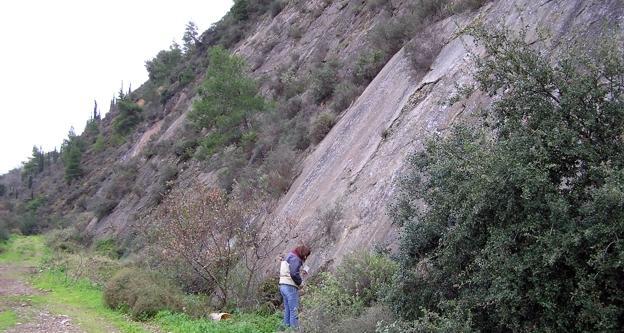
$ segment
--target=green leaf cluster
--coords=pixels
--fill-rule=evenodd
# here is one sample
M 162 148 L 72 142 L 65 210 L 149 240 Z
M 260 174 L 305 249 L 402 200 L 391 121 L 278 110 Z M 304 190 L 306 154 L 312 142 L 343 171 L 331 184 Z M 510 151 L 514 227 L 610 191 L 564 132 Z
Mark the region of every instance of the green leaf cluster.
M 146 61 L 145 66 L 148 72 L 149 79 L 157 84 L 164 84 L 170 77 L 174 70 L 183 59 L 182 49 L 175 43 L 171 45 L 169 50 L 161 50 L 153 59 Z
M 68 134 L 68 138 L 65 139 L 61 147 L 61 157 L 64 167 L 64 177 L 67 183 L 69 183 L 82 176 L 83 172 L 81 165 L 81 161 L 82 153 L 85 148 L 85 142 L 78 136 L 77 136 L 72 127 Z
M 256 82 L 247 75 L 245 62 L 241 57 L 232 55 L 222 47 L 215 47 L 210 50 L 210 63 L 206 74 L 206 78 L 199 90 L 200 99 L 193 104 L 193 108 L 189 115 L 189 119 L 193 125 L 200 129 L 206 129 L 211 131 L 201 143 L 201 147 L 207 155 L 214 153 L 217 149 L 226 145 L 239 142 L 246 132 L 252 131 L 253 114 L 266 109 L 266 102 L 258 93 Z
M 117 101 L 117 106 L 119 113 L 114 119 L 112 123 L 113 133 L 118 136 L 123 137 L 131 133 L 134 128 L 142 119 L 142 108 L 133 102 L 127 99 L 121 99 Z
M 409 159 L 411 168 L 400 185 L 401 193 L 392 207 L 393 222 L 402 227 L 400 253 L 401 270 L 395 277 L 395 287 L 390 298 L 394 310 L 406 320 L 415 320 L 412 331 L 421 324 L 466 327 L 487 332 L 521 332 L 530 331 L 573 332 L 590 331 L 615 332 L 624 329 L 624 89 L 624 59 L 619 41 L 608 40 L 588 50 L 587 45 L 574 46 L 554 62 L 527 44 L 522 37 L 511 37 L 508 31 L 476 27 L 469 31 L 487 51 L 487 57 L 477 59 L 476 79 L 481 90 L 500 97 L 486 113 L 484 127 L 457 127 L 446 137 L 437 137 L 429 141 L 424 152 Z M 445 330 L 442 326 L 427 331 Z

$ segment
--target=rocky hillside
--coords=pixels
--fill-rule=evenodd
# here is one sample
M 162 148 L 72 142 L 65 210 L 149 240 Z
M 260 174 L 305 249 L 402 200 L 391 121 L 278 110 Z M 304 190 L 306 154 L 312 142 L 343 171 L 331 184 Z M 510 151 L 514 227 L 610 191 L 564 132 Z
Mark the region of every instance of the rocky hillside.
M 46 154 L 43 170 L 24 175 L 24 170 L 15 170 L 0 179 L 6 190 L 3 194 L 3 216 L 12 221 L 13 215 L 34 208 L 41 224 L 78 224 L 92 237 L 114 236 L 132 243 L 134 226 L 143 224 L 145 216 L 173 190 L 186 188 L 198 181 L 209 187 L 221 187 L 231 190 L 237 186 L 266 195 L 270 209 L 263 217 L 277 221 L 295 220 L 291 240 L 275 251 L 280 252 L 302 241 L 313 246 L 310 266 L 317 270 L 340 260 L 345 253 L 360 248 L 396 246 L 396 231 L 386 213 L 407 156 L 420 148 L 431 134 L 444 132 L 452 124 L 471 120 L 470 116 L 490 104 L 492 97 L 477 92 L 454 104 L 449 101 L 459 85 L 470 83 L 472 56 L 482 52 L 461 29 L 473 24 L 502 25 L 518 33 L 524 30 L 529 41 L 555 59 L 562 46 L 574 39 L 593 39 L 606 30 L 616 29 L 620 34 L 624 16 L 624 4 L 618 0 L 533 0 L 451 1 L 367 0 L 255 1 L 239 1 L 219 24 L 197 37 L 162 79 L 150 71 L 150 81 L 111 104 L 111 109 L 101 121 L 97 116 L 80 136 L 84 143 L 79 178 L 66 181 L 67 168 L 52 154 Z M 187 117 L 200 97 L 211 47 L 219 44 L 245 59 L 263 97 L 270 103 L 269 111 L 253 120 L 254 135 L 248 148 L 240 137 L 231 144 L 201 153 L 210 131 L 192 126 Z M 120 123 L 137 113 L 138 120 L 125 130 Z

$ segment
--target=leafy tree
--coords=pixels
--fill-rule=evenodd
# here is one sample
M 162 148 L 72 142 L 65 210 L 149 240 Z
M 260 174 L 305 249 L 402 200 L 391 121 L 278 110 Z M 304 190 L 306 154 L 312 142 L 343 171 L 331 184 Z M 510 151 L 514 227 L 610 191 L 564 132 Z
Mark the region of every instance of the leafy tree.
M 193 108 L 189 115 L 189 119 L 196 127 L 214 130 L 202 143 L 203 148 L 211 152 L 216 148 L 231 143 L 237 143 L 243 134 L 252 128 L 252 116 L 255 112 L 262 111 L 265 107 L 265 101 L 258 93 L 258 89 L 255 81 L 247 75 L 245 61 L 241 58 L 231 54 L 222 47 L 215 47 L 210 50 L 210 62 L 205 79 L 199 90 L 200 99 L 193 104 Z
M 183 51 L 186 55 L 193 50 L 194 50 L 196 46 L 200 44 L 200 42 L 197 37 L 198 37 L 197 27 L 195 23 L 191 21 L 189 21 L 186 26 L 184 34 L 182 38 L 183 42 Z
M 465 327 L 486 332 L 512 331 L 580 332 L 585 331 L 618 332 L 624 328 L 624 176 L 624 56 L 615 41 L 589 51 L 578 48 L 561 56 L 554 65 L 544 54 L 528 46 L 522 38 L 511 38 L 508 32 L 474 27 L 471 32 L 486 49 L 487 56 L 477 60 L 476 79 L 481 90 L 500 97 L 486 115 L 485 127 L 457 128 L 446 138 L 435 138 L 428 143 L 424 152 L 410 158 L 411 169 L 400 184 L 401 193 L 392 210 L 393 219 L 402 229 L 400 252 L 401 269 L 390 299 L 394 309 L 406 320 L 417 320 L 405 332 L 420 332 L 423 327 Z
M 161 50 L 153 59 L 146 61 L 145 65 L 149 75 L 149 79 L 157 84 L 161 84 L 165 83 L 182 59 L 182 51 L 177 43 L 173 42 L 169 49 L 170 50 Z
M 70 183 L 74 180 L 82 176 L 83 172 L 81 168 L 81 162 L 82 153 L 85 148 L 85 145 L 81 138 L 75 134 L 73 126 L 68 133 L 68 138 L 63 141 L 60 154 L 63 162 L 66 182 Z
M 23 163 L 22 174 L 22 178 L 26 179 L 40 173 L 44 171 L 45 165 L 45 161 L 44 154 L 43 150 L 39 147 L 33 145 L 32 154 L 28 161 Z
M 230 10 L 230 13 L 236 21 L 245 21 L 249 19 L 250 12 L 249 8 L 250 4 L 249 5 L 249 0 L 235 0 L 233 5 Z
M 119 113 L 114 119 L 112 123 L 113 132 L 118 135 L 122 137 L 127 136 L 142 119 L 142 108 L 133 102 L 125 98 L 118 101 L 117 106 Z
M 320 103 L 330 98 L 334 93 L 335 87 L 339 80 L 338 75 L 338 70 L 339 64 L 335 61 L 331 61 L 324 64 L 313 72 L 311 74 L 311 92 L 315 102 Z

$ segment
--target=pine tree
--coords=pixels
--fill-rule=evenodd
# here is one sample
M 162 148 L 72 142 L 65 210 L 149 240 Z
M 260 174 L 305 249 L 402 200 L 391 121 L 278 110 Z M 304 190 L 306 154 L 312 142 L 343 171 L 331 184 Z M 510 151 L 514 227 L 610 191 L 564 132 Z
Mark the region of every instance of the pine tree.
M 200 44 L 200 42 L 197 37 L 198 36 L 197 27 L 195 23 L 191 21 L 189 21 L 186 26 L 184 34 L 182 38 L 183 42 L 183 52 L 186 54 L 193 51 L 196 46 Z

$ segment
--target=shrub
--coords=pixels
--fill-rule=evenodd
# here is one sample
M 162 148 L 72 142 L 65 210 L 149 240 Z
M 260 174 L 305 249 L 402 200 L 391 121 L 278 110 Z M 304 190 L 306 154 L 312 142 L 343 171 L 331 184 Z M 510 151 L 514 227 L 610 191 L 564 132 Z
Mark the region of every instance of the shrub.
M 381 299 L 390 286 L 392 281 L 392 277 L 397 270 L 398 264 L 394 261 L 384 255 L 367 252 L 356 252 L 345 257 L 343 261 L 336 271 L 335 276 L 341 283 L 346 293 L 357 296 L 365 306 L 370 306 Z
M 310 91 L 315 103 L 320 103 L 331 97 L 334 92 L 334 88 L 338 81 L 337 72 L 338 63 L 333 61 L 323 64 L 311 74 L 311 80 Z
M 105 239 L 101 239 L 96 241 L 94 247 L 94 252 L 97 254 L 108 257 L 114 259 L 119 259 L 123 253 L 123 250 L 119 248 L 115 240 L 110 238 Z
M 106 284 L 103 295 L 105 304 L 112 309 L 120 309 L 127 312 L 134 320 L 146 320 L 152 317 L 162 310 L 177 311 L 181 309 L 181 293 L 176 286 L 158 275 L 133 268 L 124 268 L 114 275 L 112 279 Z
M 376 333 L 377 326 L 381 323 L 388 323 L 393 321 L 393 316 L 390 309 L 382 305 L 377 305 L 363 309 L 365 310 L 357 317 L 348 317 L 341 320 L 333 327 L 331 332 L 340 333 Z
M 106 216 L 110 214 L 118 204 L 119 201 L 112 199 L 99 197 L 95 197 L 95 202 L 90 205 L 90 209 L 95 215 L 99 220 Z
M 99 133 L 93 145 L 93 148 L 95 152 L 102 152 L 106 147 L 106 141 L 103 135 Z
M 386 6 L 390 4 L 391 4 L 390 0 L 366 0 L 366 4 L 370 10 L 375 11 L 377 11 Z
M 174 145 L 174 152 L 176 156 L 180 158 L 180 161 L 186 161 L 190 159 L 194 154 L 198 145 L 197 140 L 193 139 L 185 140 L 178 142 Z
M 383 51 L 379 50 L 374 50 L 367 53 L 363 54 L 359 56 L 356 62 L 356 66 L 354 72 L 354 79 L 356 83 L 363 84 L 367 84 L 375 78 L 377 74 L 381 71 L 386 62 L 386 56 Z
M 387 286 L 396 270 L 396 264 L 386 257 L 377 254 L 363 253 L 356 253 L 347 256 L 337 269 L 336 274 L 326 273 L 321 273 L 318 283 L 308 286 L 306 294 L 302 299 L 302 326 L 305 332 L 346 332 L 351 328 L 355 332 L 374 332 L 378 320 L 389 320 L 390 316 L 387 309 L 382 306 L 375 304 Z
M 342 205 L 338 201 L 329 207 L 320 208 L 316 212 L 316 219 L 320 225 L 323 235 L 329 239 L 333 241 L 336 239 L 337 235 L 336 236 L 337 231 L 335 229 L 336 223 L 340 221 L 343 217 L 343 209 Z
M 273 0 L 270 5 L 270 10 L 272 18 L 273 17 L 277 16 L 283 9 L 286 5 L 286 1 L 282 0 Z
M 286 102 L 279 105 L 279 111 L 284 113 L 288 119 L 292 119 L 293 118 L 301 111 L 303 104 L 302 98 L 298 96 L 294 96 L 286 101 Z
M 304 92 L 306 84 L 304 79 L 298 77 L 296 72 L 292 69 L 284 71 L 279 77 L 278 82 L 275 91 L 277 95 L 283 95 L 285 99 L 290 99 Z
M 298 40 L 302 38 L 303 34 L 303 28 L 295 24 L 294 24 L 289 28 L 288 32 L 288 36 L 293 39 Z
M 72 227 L 60 229 L 53 230 L 46 234 L 46 242 L 49 247 L 55 250 L 68 253 L 73 253 L 77 251 L 81 248 L 81 243 L 85 241 L 84 237 L 81 234 L 75 226 Z
M 413 69 L 419 72 L 428 71 L 431 65 L 442 49 L 443 43 L 433 34 L 429 31 L 421 31 L 409 42 L 406 44 L 405 49 L 406 54 L 411 64 Z
M 339 113 L 348 108 L 351 104 L 361 93 L 361 89 L 350 82 L 346 81 L 341 83 L 337 85 L 334 94 L 334 100 L 331 106 L 335 113 Z
M 329 132 L 335 123 L 335 117 L 332 113 L 326 112 L 321 112 L 316 118 L 312 124 L 310 131 L 310 136 L 312 140 L 315 144 L 319 143 Z
M 268 192 L 276 196 L 279 196 L 287 191 L 290 187 L 295 177 L 297 168 L 296 169 L 297 162 L 296 155 L 291 149 L 284 145 L 281 145 L 269 153 L 265 161 L 264 168 L 267 175 L 266 186 Z
M 118 135 L 124 137 L 130 133 L 134 128 L 142 119 L 141 112 L 142 112 L 142 108 L 133 102 L 125 99 L 122 99 L 117 101 L 117 107 L 119 111 L 118 115 L 113 119 L 112 125 L 113 133 Z
M 487 113 L 487 126 L 458 127 L 443 138 L 433 137 L 422 152 L 409 160 L 411 168 L 400 183 L 400 194 L 392 211 L 394 223 L 402 227 L 400 253 L 401 274 L 397 274 L 390 300 L 395 311 L 407 320 L 415 320 L 417 325 L 427 318 L 436 325 L 468 325 L 470 330 L 493 332 L 551 331 L 555 332 L 622 331 L 624 324 L 624 286 L 621 282 L 624 277 L 620 260 L 624 254 L 624 114 L 621 109 L 624 102 L 624 60 L 619 40 L 610 36 L 607 42 L 582 45 L 598 45 L 592 50 L 572 46 L 554 61 L 526 43 L 526 36 L 512 37 L 508 31 L 479 27 L 468 30 L 486 51 L 484 58 L 477 58 L 475 78 L 482 92 L 499 96 Z
M 195 102 L 189 116 L 191 123 L 200 129 L 206 128 L 213 131 L 200 142 L 200 156 L 207 157 L 225 145 L 238 142 L 242 134 L 248 131 L 255 112 L 263 111 L 266 107 L 266 102 L 258 93 L 256 82 L 246 74 L 246 66 L 244 60 L 238 56 L 232 55 L 226 50 L 220 47 L 215 47 L 210 50 L 210 65 L 206 74 L 206 78 L 199 90 L 200 99 Z
M 172 43 L 169 50 L 161 50 L 153 59 L 146 61 L 145 66 L 148 72 L 149 78 L 152 81 L 157 84 L 163 84 L 169 79 L 173 71 L 182 59 L 182 51 L 176 43 Z
M 383 54 L 384 63 L 388 61 L 413 35 L 420 27 L 420 20 L 411 15 L 405 15 L 381 22 L 374 27 L 367 36 L 371 45 L 375 45 Z
M 329 273 L 321 273 L 318 278 L 320 282 L 314 285 L 310 285 L 306 287 L 306 296 L 301 298 L 303 312 L 302 310 L 300 323 L 304 332 L 318 333 L 325 332 L 331 332 L 336 323 L 342 318 L 355 317 L 362 311 L 363 307 L 356 296 L 348 294 L 342 289 L 341 282 Z

